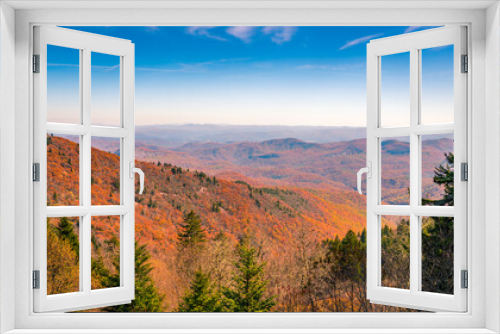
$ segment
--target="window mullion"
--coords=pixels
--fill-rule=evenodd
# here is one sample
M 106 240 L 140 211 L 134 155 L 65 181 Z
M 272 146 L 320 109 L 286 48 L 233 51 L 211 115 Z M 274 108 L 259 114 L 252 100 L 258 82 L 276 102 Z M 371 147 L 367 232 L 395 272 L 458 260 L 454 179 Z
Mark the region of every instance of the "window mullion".
M 83 291 L 90 293 L 91 289 L 91 216 L 89 210 L 81 219 L 81 226 L 80 247 L 81 251 L 80 262 L 80 280 L 82 283 Z M 91 133 L 87 132 L 82 137 L 82 144 L 80 148 L 81 152 L 81 166 L 80 171 L 81 175 L 80 180 L 81 197 L 83 206 L 90 208 L 91 202 Z M 82 109 L 82 123 L 84 127 L 90 128 L 91 96 L 91 51 L 87 47 L 83 52 L 81 89 Z
M 419 57 L 418 50 L 414 48 L 410 50 L 410 139 L 410 229 L 410 289 L 411 293 L 416 293 L 419 289 L 418 285 L 420 273 L 420 262 L 419 258 L 421 253 L 418 241 L 419 228 L 418 217 L 413 210 L 418 206 L 420 194 L 420 170 L 419 137 L 414 131 L 419 123 L 419 102 L 420 98 Z

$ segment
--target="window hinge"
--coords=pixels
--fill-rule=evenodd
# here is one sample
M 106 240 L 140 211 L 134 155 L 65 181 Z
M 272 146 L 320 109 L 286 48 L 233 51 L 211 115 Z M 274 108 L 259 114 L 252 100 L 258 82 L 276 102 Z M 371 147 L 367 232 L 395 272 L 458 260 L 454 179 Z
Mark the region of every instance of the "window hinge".
M 33 273 L 33 286 L 32 284 L 33 289 L 40 289 L 40 271 L 38 270 L 34 270 Z
M 466 270 L 462 270 L 461 273 L 461 288 L 463 289 L 467 289 L 468 287 L 468 271 Z
M 39 182 L 40 180 L 40 163 L 34 163 L 33 166 L 33 181 L 35 182 Z
M 33 57 L 33 73 L 40 73 L 40 55 L 36 54 L 34 54 Z
M 466 163 L 461 163 L 461 181 L 468 181 L 468 164 Z
M 462 54 L 461 57 L 461 73 L 468 73 L 468 56 L 464 54 Z

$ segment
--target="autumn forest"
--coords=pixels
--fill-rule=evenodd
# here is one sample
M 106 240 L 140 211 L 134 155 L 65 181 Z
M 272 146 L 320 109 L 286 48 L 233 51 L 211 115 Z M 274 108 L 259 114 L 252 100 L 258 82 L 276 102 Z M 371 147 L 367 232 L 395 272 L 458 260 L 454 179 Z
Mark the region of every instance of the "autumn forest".
M 416 311 L 369 303 L 366 297 L 366 198 L 355 191 L 355 173 L 365 162 L 366 141 L 361 139 L 324 143 L 312 143 L 292 138 L 256 142 L 188 144 L 175 148 L 146 146 L 138 141 L 136 165 L 144 171 L 146 178 L 144 195 L 135 194 L 135 244 L 136 298 L 132 303 L 87 311 L 104 312 L 399 312 Z M 79 261 L 79 217 L 47 219 L 48 294 L 57 294 L 78 291 Z M 425 217 L 422 221 L 422 290 L 453 294 L 453 218 Z M 47 206 L 79 205 L 79 139 L 49 134 L 47 138 Z M 453 140 L 449 138 L 430 138 L 422 144 L 424 205 L 453 205 Z M 92 290 L 120 285 L 120 216 L 92 217 Z M 409 217 L 383 216 L 382 221 L 382 286 L 409 289 Z M 120 204 L 120 169 L 119 148 L 104 140 L 95 140 L 92 150 L 92 205 Z M 393 139 L 382 143 L 382 201 L 389 204 L 404 204 L 409 198 L 409 142 Z

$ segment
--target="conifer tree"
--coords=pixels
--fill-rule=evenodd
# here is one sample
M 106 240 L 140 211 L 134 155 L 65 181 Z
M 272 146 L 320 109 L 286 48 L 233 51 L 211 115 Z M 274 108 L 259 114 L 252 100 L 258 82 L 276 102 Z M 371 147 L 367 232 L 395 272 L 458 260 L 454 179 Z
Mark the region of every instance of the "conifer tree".
M 196 271 L 194 279 L 190 286 L 190 288 L 183 297 L 181 302 L 179 303 L 178 312 L 218 312 L 227 311 L 232 308 L 231 305 L 231 301 L 226 300 L 221 293 L 215 290 L 209 276 L 200 271 Z
M 430 217 L 422 220 L 423 231 L 422 232 L 422 289 L 425 291 L 441 293 L 453 294 L 454 248 L 454 219 L 449 217 Z M 454 206 L 454 156 L 452 152 L 445 154 L 446 162 L 444 166 L 441 163 L 435 170 L 434 183 L 443 186 L 444 192 L 442 199 L 435 200 L 423 199 L 423 203 L 428 205 L 443 206 Z
M 192 209 L 189 213 L 184 216 L 184 222 L 181 226 L 182 229 L 180 233 L 178 233 L 178 241 L 181 247 L 197 247 L 201 246 L 205 243 L 206 239 L 205 232 L 202 226 L 202 222 L 199 216 Z
M 61 217 L 59 221 L 57 229 L 58 231 L 59 236 L 63 238 L 65 240 L 70 244 L 72 250 L 76 253 L 78 259 L 79 253 L 79 240 L 78 236 L 74 231 L 73 225 L 69 220 L 67 217 Z
M 113 306 L 106 308 L 106 311 L 113 312 L 163 312 L 163 303 L 165 296 L 159 292 L 154 283 L 149 275 L 153 268 L 148 260 L 152 257 L 147 250 L 145 245 L 139 245 L 136 241 L 135 246 L 135 298 L 131 303 L 122 305 Z M 111 286 L 119 286 L 119 274 L 111 276 L 110 283 Z M 115 261 L 116 272 L 120 273 L 119 266 L 120 268 L 119 260 Z
M 275 296 L 265 298 L 267 282 L 264 278 L 264 273 L 265 263 L 259 261 L 260 252 L 260 248 L 253 247 L 249 239 L 244 237 L 237 246 L 237 253 L 238 259 L 235 264 L 236 268 L 233 278 L 233 286 L 229 288 L 224 289 L 224 293 L 225 297 L 233 301 L 233 312 L 265 312 L 270 311 L 275 304 Z
M 444 166 L 441 164 L 435 168 L 433 181 L 437 184 L 444 187 L 444 194 L 442 198 L 437 200 L 423 199 L 423 205 L 446 206 L 454 206 L 454 168 L 453 170 L 454 162 L 454 154 L 451 152 L 447 154 L 445 152 L 446 163 Z

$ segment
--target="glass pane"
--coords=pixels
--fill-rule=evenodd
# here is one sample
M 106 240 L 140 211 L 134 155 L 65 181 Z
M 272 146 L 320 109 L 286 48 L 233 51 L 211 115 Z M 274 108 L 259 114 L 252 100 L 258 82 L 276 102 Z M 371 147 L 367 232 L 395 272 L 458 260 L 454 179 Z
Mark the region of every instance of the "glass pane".
M 47 218 L 47 294 L 49 295 L 73 292 L 78 292 L 80 283 L 79 274 L 79 217 L 64 217 L 60 218 Z
M 92 125 L 114 126 L 119 127 L 121 124 L 120 112 L 121 108 L 120 93 L 121 86 L 120 77 L 120 57 L 118 56 L 92 52 L 91 59 L 92 65 L 91 76 L 92 80 L 91 89 L 91 121 Z
M 47 206 L 60 206 L 79 205 L 79 136 L 66 135 L 62 135 L 47 134 Z
M 453 294 L 454 286 L 454 218 L 450 217 L 421 217 L 422 235 L 422 291 L 449 294 Z
M 422 205 L 445 206 L 453 206 L 454 178 L 454 137 L 452 133 L 445 135 L 425 135 L 421 136 L 422 162 Z
M 91 287 L 93 290 L 120 286 L 120 226 L 121 216 L 99 216 L 97 217 L 92 217 L 91 237 L 92 245 L 92 272 Z
M 80 120 L 80 62 L 80 50 L 51 45 L 47 45 L 47 121 L 50 122 L 62 123 L 79 124 Z
M 454 119 L 454 48 L 452 44 L 448 46 L 438 47 L 421 50 L 421 90 L 421 124 L 444 123 L 453 123 Z
M 409 197 L 410 179 L 409 175 L 410 165 L 410 155 L 409 157 L 410 148 L 409 137 L 396 137 L 394 138 L 386 138 L 382 140 L 381 145 L 381 203 L 395 205 L 409 205 Z
M 91 168 L 91 192 L 92 196 L 91 205 L 120 205 L 120 144 L 121 140 L 118 138 L 92 137 L 91 142 L 92 147 Z M 98 149 L 97 147 L 106 149 Z
M 410 281 L 410 230 L 409 217 L 405 216 L 381 216 L 381 239 L 382 247 L 381 266 L 382 270 L 381 285 L 385 287 L 390 287 L 404 289 L 409 289 Z
M 410 52 L 396 54 L 383 56 L 382 55 L 381 60 L 381 126 L 385 127 L 398 126 L 410 126 Z

